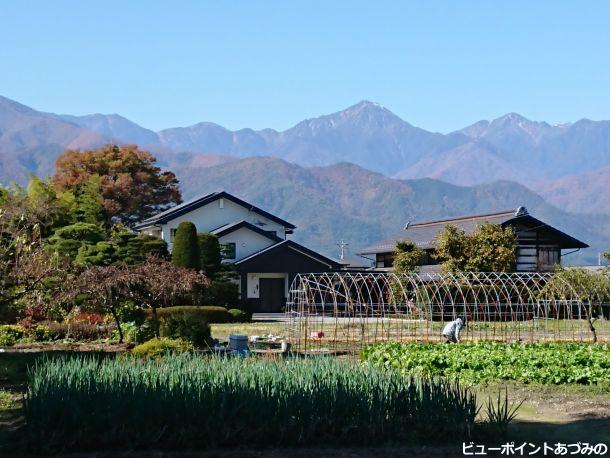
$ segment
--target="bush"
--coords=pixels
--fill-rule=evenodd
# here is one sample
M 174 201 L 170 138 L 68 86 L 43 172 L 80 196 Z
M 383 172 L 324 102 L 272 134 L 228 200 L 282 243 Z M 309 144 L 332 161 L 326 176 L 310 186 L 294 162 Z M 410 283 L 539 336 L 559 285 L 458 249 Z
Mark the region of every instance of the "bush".
M 0 307 L 0 324 L 11 324 L 15 323 L 18 319 L 21 311 L 19 306 L 15 304 L 11 303 L 12 304 L 6 304 Z
M 192 349 L 191 344 L 180 339 L 158 338 L 154 338 L 131 349 L 131 354 L 138 357 L 158 358 L 168 353 L 179 353 L 188 351 Z
M 19 340 L 26 336 L 26 330 L 22 326 L 18 325 L 2 325 L 0 328 L 0 346 L 4 347 L 13 346 Z
M 529 383 L 538 383 L 547 385 L 572 383 L 583 384 L 610 384 L 610 346 L 579 343 L 557 343 L 509 344 L 493 342 L 480 342 L 455 345 L 433 344 L 414 344 L 386 343 L 371 346 L 363 349 L 362 358 L 373 364 L 386 367 L 393 367 L 406 374 L 416 374 L 430 376 L 445 376 L 459 379 L 466 382 L 476 382 L 500 380 L 513 380 Z
M 49 326 L 41 323 L 33 326 L 29 329 L 28 336 L 36 342 L 44 342 L 49 341 L 56 340 L 54 334 Z
M 22 312 L 22 317 L 17 324 L 27 329 L 39 322 L 47 320 L 46 312 L 45 308 L 41 305 L 32 305 L 24 308 Z
M 173 307 L 167 307 L 156 309 L 157 316 L 160 322 L 167 317 L 176 314 L 182 314 L 188 312 L 196 313 L 202 315 L 208 323 L 229 323 L 233 321 L 233 317 L 226 308 L 217 306 L 177 306 Z
M 210 233 L 200 233 L 197 235 L 200 254 L 200 267 L 204 274 L 210 279 L 214 279 L 221 269 L 221 264 L 222 260 L 220 244 L 217 236 Z
M 92 341 L 109 338 L 111 334 L 111 329 L 105 325 L 101 325 L 91 324 L 85 321 L 68 321 L 60 323 L 50 321 L 46 321 L 33 326 L 29 331 L 29 337 L 36 341 L 53 341 L 69 339 L 80 341 Z
M 162 337 L 177 339 L 182 339 L 191 342 L 196 348 L 202 348 L 211 344 L 211 331 L 205 314 L 194 311 L 184 311 L 180 310 L 173 313 L 164 315 L 163 318 L 159 318 L 159 332 Z
M 230 309 L 228 312 L 232 315 L 233 319 L 233 322 L 240 323 L 249 322 L 251 317 L 248 313 L 242 310 L 238 309 Z
M 77 323 L 84 323 L 92 325 L 101 325 L 105 323 L 105 318 L 103 315 L 96 313 L 80 313 L 68 320 L 70 324 Z
M 466 440 L 475 423 L 477 402 L 475 394 L 443 379 L 404 378 L 398 371 L 384 370 L 350 361 L 331 358 L 289 359 L 285 361 L 216 357 L 203 359 L 198 355 L 184 354 L 168 358 L 137 360 L 133 358 L 59 358 L 43 361 L 31 371 L 24 411 L 26 440 L 35 448 L 72 448 L 85 449 L 158 448 L 243 446 L 247 447 L 336 444 L 358 445 L 392 443 L 434 443 Z M 138 355 L 162 355 L 168 351 L 184 348 L 185 343 L 160 339 L 148 342 L 132 351 Z M 83 421 L 83 412 L 87 412 L 87 421 Z
M 140 324 L 133 322 L 121 322 L 121 328 L 125 342 L 130 342 L 140 344 L 145 342 L 155 337 L 155 328 L 153 320 L 149 320 L 142 324 Z M 116 328 L 112 330 L 110 339 L 118 341 L 119 339 L 119 334 Z
M 137 325 L 142 325 L 145 321 L 147 317 L 147 310 L 141 307 L 137 306 L 134 302 L 130 301 L 124 301 L 120 306 L 118 311 L 118 315 L 121 322 L 131 322 Z
M 191 222 L 181 222 L 176 229 L 172 251 L 172 263 L 177 266 L 199 270 L 200 268 L 200 257 L 196 226 Z
M 231 308 L 237 308 L 240 302 L 239 297 L 239 288 L 237 284 L 233 282 L 218 280 L 214 280 L 204 294 L 204 299 L 206 302 L 215 306 Z

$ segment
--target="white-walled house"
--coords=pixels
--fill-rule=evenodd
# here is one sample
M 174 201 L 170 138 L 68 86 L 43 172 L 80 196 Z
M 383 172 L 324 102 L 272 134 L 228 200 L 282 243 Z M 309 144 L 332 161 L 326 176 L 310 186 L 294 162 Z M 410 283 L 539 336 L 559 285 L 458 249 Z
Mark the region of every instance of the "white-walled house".
M 232 262 L 240 275 L 240 293 L 242 298 L 246 299 L 253 312 L 273 312 L 281 310 L 288 295 L 288 288 L 297 272 L 322 272 L 340 269 L 337 262 L 311 250 L 289 239 L 296 226 L 224 191 L 219 191 L 192 200 L 160 213 L 140 223 L 135 229 L 141 233 L 156 236 L 166 241 L 171 252 L 176 229 L 180 223 L 186 221 L 192 222 L 196 227 L 198 232 L 209 232 L 217 235 L 225 253 L 225 262 Z

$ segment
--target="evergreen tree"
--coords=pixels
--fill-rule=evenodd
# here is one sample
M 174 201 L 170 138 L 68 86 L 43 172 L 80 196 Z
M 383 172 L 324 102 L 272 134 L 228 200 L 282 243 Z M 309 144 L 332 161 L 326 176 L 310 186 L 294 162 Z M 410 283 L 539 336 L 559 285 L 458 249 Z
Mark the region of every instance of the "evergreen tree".
M 222 257 L 220 244 L 217 236 L 210 233 L 200 233 L 197 235 L 200 253 L 200 267 L 203 273 L 211 280 L 215 279 L 221 268 Z
M 107 222 L 107 214 L 104 205 L 104 200 L 100 190 L 101 178 L 97 175 L 92 175 L 85 181 L 78 186 L 76 194 L 76 201 L 75 212 L 73 216 L 74 220 L 80 222 L 105 225 Z
M 110 242 L 102 241 L 94 245 L 86 244 L 81 245 L 75 258 L 75 263 L 83 265 L 107 266 L 115 263 L 118 259 L 116 245 Z
M 49 202 L 54 201 L 57 197 L 56 193 L 53 187 L 49 181 L 44 181 L 34 175 L 30 175 L 30 180 L 27 186 L 27 195 L 31 202 L 36 200 Z
M 200 257 L 196 226 L 191 222 L 181 222 L 176 230 L 172 253 L 172 261 L 174 265 L 181 267 L 190 268 L 196 270 L 200 270 Z
M 129 265 L 139 264 L 144 261 L 148 255 L 155 255 L 162 258 L 168 258 L 167 245 L 165 241 L 156 237 L 148 235 L 138 235 L 122 227 L 117 226 L 110 237 L 117 249 L 116 253 L 118 260 Z
M 88 223 L 79 222 L 74 224 L 57 229 L 53 235 L 49 239 L 49 246 L 51 250 L 62 256 L 75 259 L 81 246 L 86 245 L 94 245 L 104 240 L 105 236 L 104 232 L 99 225 Z
M 67 208 L 64 206 L 52 184 L 49 180 L 42 180 L 34 175 L 30 175 L 30 180 L 26 189 L 26 194 L 28 205 L 33 211 L 46 213 L 45 217 L 40 226 L 42 236 L 47 237 L 51 234 L 54 228 L 63 226 L 71 222 L 68 215 Z

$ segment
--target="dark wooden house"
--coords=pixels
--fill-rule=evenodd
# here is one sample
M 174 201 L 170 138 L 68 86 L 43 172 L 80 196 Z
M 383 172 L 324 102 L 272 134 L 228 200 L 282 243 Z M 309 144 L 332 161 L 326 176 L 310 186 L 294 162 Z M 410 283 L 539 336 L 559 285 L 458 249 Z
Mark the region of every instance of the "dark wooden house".
M 525 207 L 520 207 L 516 210 L 432 221 L 408 224 L 400 234 L 361 250 L 360 255 L 370 259 L 374 263 L 374 267 L 381 270 L 392 268 L 395 245 L 399 240 L 409 240 L 425 251 L 425 255 L 421 270 L 436 270 L 438 262 L 433 256 L 435 238 L 445 226 L 452 225 L 468 233 L 473 232 L 477 227 L 486 222 L 504 227 L 512 227 L 515 232 L 517 241 L 516 253 L 516 270 L 520 272 L 535 271 L 550 271 L 557 265 L 561 265 L 562 250 L 575 250 L 588 247 L 588 245 L 552 226 L 530 215 Z

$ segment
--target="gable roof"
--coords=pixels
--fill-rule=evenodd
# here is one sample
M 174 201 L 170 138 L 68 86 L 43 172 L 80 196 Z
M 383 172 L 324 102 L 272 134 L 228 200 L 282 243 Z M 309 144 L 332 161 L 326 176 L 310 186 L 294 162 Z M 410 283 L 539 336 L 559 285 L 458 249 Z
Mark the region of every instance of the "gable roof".
M 341 267 L 339 263 L 310 249 L 291 240 L 284 240 L 281 242 L 270 246 L 248 256 L 234 263 L 235 266 L 239 266 L 247 263 L 262 255 L 270 254 L 279 249 L 291 249 L 301 254 L 312 258 L 316 261 L 327 266 L 332 269 L 338 269 Z
M 422 249 L 430 249 L 434 247 L 434 240 L 438 233 L 447 225 L 452 225 L 468 234 L 473 232 L 478 227 L 486 222 L 504 227 L 519 222 L 527 222 L 538 228 L 544 228 L 560 239 L 562 248 L 587 248 L 588 245 L 541 221 L 530 215 L 524 207 L 519 207 L 518 211 L 512 210 L 486 214 L 473 215 L 447 219 L 429 221 L 407 225 L 401 233 L 361 250 L 360 254 L 369 254 L 384 253 L 394 251 L 397 241 L 409 240 Z
M 243 207 L 283 226 L 288 229 L 295 229 L 296 226 L 278 217 L 255 206 L 224 191 L 218 191 L 194 199 L 159 213 L 143 221 L 134 227 L 138 229 L 158 224 L 163 224 L 176 218 L 215 201 L 222 198 L 229 200 Z
M 238 221 L 224 225 L 209 232 L 216 235 L 216 236 L 221 237 L 236 231 L 242 228 L 246 228 L 263 236 L 266 237 L 275 242 L 280 242 L 284 240 L 275 233 L 271 231 L 266 231 L 259 227 L 245 220 L 240 220 L 242 221 Z

